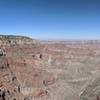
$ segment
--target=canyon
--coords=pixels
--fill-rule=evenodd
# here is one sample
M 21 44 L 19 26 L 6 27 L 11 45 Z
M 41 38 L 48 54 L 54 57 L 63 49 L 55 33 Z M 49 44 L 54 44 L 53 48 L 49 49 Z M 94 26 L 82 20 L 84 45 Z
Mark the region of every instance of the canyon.
M 43 40 L 38 40 L 23 36 L 1 35 L 0 38 L 0 100 L 100 100 L 100 40 L 61 40 L 57 41 Z

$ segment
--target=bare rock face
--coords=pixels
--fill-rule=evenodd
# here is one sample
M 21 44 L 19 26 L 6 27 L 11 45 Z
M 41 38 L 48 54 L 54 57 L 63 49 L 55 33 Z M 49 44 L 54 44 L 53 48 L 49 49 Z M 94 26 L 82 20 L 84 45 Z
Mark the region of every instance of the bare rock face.
M 10 46 L 8 45 L 12 46 L 19 45 L 24 45 L 25 44 L 26 45 L 39 43 L 37 41 L 32 39 L 28 37 L 21 36 L 17 36 L 7 35 L 9 36 L 5 35 L 1 35 L 0 38 L 0 45 L 3 45 L 8 46 L 6 45 Z
M 0 56 L 6 56 L 6 51 L 5 50 L 1 48 L 0 51 Z
M 100 100 L 100 77 L 98 78 L 97 78 L 92 82 L 88 84 L 90 85 L 87 85 L 87 86 L 80 96 L 80 99 L 83 100 Z
M 8 63 L 6 58 L 4 57 L 0 57 L 0 100 L 18 100 L 18 95 L 19 91 L 18 90 L 19 84 L 16 77 L 12 71 L 11 71 L 9 63 Z
M 27 37 L 19 36 L 6 36 L 2 35 L 1 37 L 0 35 L 0 100 L 100 100 L 100 47 L 100 41 L 69 41 L 42 41 L 38 42 L 38 41 Z

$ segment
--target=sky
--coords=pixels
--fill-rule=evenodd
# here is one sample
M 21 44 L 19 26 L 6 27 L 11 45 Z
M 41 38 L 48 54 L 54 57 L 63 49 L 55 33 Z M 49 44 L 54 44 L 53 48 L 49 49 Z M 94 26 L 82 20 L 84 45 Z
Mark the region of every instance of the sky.
M 0 34 L 15 35 L 24 35 L 39 39 L 100 39 L 100 0 L 0 0 Z

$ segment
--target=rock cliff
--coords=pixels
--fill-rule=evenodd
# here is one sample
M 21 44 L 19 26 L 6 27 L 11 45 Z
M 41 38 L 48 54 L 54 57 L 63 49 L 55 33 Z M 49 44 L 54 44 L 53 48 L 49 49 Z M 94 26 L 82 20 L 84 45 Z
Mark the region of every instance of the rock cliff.
M 23 45 L 36 44 L 38 42 L 34 39 L 32 39 L 28 37 L 23 36 L 19 36 L 7 35 L 0 35 L 0 45 L 11 46 L 19 45 Z

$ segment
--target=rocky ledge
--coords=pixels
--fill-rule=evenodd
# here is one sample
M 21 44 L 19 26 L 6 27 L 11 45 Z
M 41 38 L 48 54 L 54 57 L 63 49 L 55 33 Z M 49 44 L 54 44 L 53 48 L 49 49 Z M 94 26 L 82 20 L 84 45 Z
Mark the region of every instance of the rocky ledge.
M 0 35 L 0 45 L 12 46 L 19 45 L 25 45 L 23 44 L 27 45 L 32 44 L 36 44 L 37 42 L 37 40 L 27 37 L 23 36 L 19 36 L 9 35 Z

